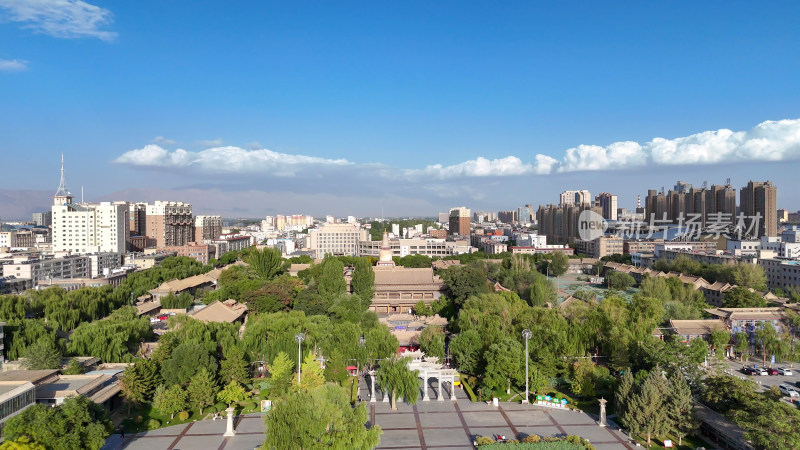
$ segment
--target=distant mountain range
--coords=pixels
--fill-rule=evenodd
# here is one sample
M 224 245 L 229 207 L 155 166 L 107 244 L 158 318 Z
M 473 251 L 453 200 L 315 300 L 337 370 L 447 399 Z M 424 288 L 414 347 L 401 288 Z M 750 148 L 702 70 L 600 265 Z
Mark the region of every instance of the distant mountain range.
M 50 209 L 52 202 L 54 192 L 41 190 L 4 190 L 0 189 L 0 221 L 31 221 L 33 212 L 42 212 Z

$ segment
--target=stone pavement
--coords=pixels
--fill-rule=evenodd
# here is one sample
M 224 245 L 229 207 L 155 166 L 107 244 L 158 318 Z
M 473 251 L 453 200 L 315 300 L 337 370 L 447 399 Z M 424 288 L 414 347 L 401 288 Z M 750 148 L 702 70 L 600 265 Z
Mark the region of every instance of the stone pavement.
M 368 402 L 370 424 L 380 425 L 383 431 L 378 449 L 471 449 L 476 436 L 488 436 L 503 435 L 507 438 L 521 439 L 528 435 L 553 436 L 578 435 L 589 440 L 598 450 L 633 449 L 624 435 L 612 427 L 599 427 L 591 414 L 513 403 L 501 403 L 498 409 L 484 402 L 470 402 L 463 390 L 456 388 L 456 401 L 451 401 L 449 383 L 444 385 L 443 400 L 437 400 L 437 383 L 432 379 L 428 386 L 430 401 L 419 400 L 414 406 L 398 402 L 398 411 L 391 411 L 389 402 L 384 402 L 380 393 L 376 391 L 376 402 L 369 402 L 369 389 L 362 383 L 360 393 L 362 399 Z
M 613 427 L 599 427 L 591 414 L 513 403 L 501 403 L 499 408 L 480 402 L 470 402 L 465 392 L 457 388 L 455 401 L 450 399 L 451 388 L 447 382 L 443 387 L 443 400 L 437 398 L 438 385 L 432 379 L 428 385 L 430 401 L 422 401 L 422 395 L 415 406 L 398 401 L 398 411 L 391 411 L 389 402 L 384 402 L 380 392 L 376 390 L 376 402 L 370 402 L 368 385 L 363 378 L 360 384 L 359 395 L 366 405 L 369 415 L 368 425 L 378 424 L 383 431 L 378 449 L 471 449 L 475 437 L 500 435 L 520 439 L 528 435 L 553 436 L 578 435 L 587 439 L 599 450 L 632 449 L 624 435 Z M 222 436 L 225 430 L 225 420 L 205 420 L 126 436 L 124 440 L 118 435 L 111 436 L 102 449 L 153 450 L 181 450 L 198 449 L 250 450 L 262 444 L 265 438 L 263 417 L 260 413 L 236 417 L 236 436 L 228 438 Z
M 106 443 L 102 450 L 122 449 L 131 450 L 223 450 L 251 450 L 261 445 L 265 439 L 263 415 L 259 414 L 249 414 L 242 416 L 238 416 L 235 421 L 236 436 L 230 437 L 222 437 L 226 427 L 226 419 L 197 421 L 146 432 L 126 435 L 123 440 L 119 434 L 113 435 L 107 439 Z

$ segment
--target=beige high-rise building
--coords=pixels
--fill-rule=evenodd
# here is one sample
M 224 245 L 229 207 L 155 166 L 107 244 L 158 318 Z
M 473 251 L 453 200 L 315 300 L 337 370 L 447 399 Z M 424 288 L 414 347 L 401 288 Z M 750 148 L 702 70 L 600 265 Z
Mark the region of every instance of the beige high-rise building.
M 753 228 L 752 232 L 757 238 L 763 236 L 777 236 L 777 187 L 773 185 L 770 181 L 762 182 L 756 182 L 750 181 L 740 192 L 740 209 L 741 213 L 745 218 L 745 224 L 748 229 Z M 759 225 L 756 227 L 754 223 L 756 220 Z
M 180 202 L 157 201 L 146 206 L 146 236 L 151 240 L 155 247 L 182 246 L 193 241 L 194 225 L 191 204 Z
M 195 222 L 194 241 L 199 242 L 207 240 L 218 239 L 222 232 L 222 228 L 223 224 L 221 215 L 200 215 L 195 217 Z
M 568 205 L 573 205 L 592 204 L 591 193 L 587 190 L 568 190 L 560 194 L 560 202 L 559 204 L 563 206 Z
M 52 206 L 52 248 L 54 253 L 82 254 L 103 252 L 122 253 L 126 251 L 127 241 L 129 234 L 129 208 L 127 202 L 105 202 L 90 204 L 74 204 L 72 196 L 66 186 L 64 172 L 62 155 L 61 181 Z
M 618 196 L 613 194 L 607 193 L 601 193 L 596 196 L 595 201 L 595 205 L 600 207 L 602 210 L 602 215 L 604 219 L 609 220 L 617 220 L 617 212 Z
M 354 256 L 358 255 L 359 241 L 364 241 L 369 239 L 369 232 L 365 229 L 361 229 L 360 225 L 356 224 L 333 224 L 323 223 L 317 228 L 309 229 L 308 245 L 309 249 L 315 251 L 315 258 L 323 258 L 326 254 L 335 255 Z

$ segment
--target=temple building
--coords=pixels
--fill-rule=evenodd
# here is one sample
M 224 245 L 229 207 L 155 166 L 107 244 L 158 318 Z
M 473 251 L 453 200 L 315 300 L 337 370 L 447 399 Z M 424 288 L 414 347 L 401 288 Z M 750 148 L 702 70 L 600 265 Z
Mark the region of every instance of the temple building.
M 375 276 L 375 293 L 370 308 L 379 314 L 402 313 L 410 312 L 419 300 L 429 304 L 441 296 L 446 288 L 440 277 L 434 275 L 432 268 L 407 268 L 400 266 L 396 266 L 392 258 L 392 251 L 388 241 L 388 235 L 384 233 L 378 261 L 373 269 Z

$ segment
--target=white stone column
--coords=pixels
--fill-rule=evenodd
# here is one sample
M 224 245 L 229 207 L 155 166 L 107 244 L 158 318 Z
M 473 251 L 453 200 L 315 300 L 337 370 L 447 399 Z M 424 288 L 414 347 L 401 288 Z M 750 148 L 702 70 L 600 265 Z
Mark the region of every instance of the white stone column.
M 375 376 L 374 374 L 370 374 L 370 385 L 371 393 L 370 402 L 376 402 L 375 395 Z
M 428 401 L 430 400 L 428 392 L 428 372 L 424 370 L 423 375 L 423 401 Z
M 450 396 L 451 401 L 455 401 L 457 400 L 456 393 L 456 387 L 454 383 L 454 376 L 452 376 L 449 381 L 450 381 L 451 385 L 451 389 Z
M 444 400 L 443 396 L 442 387 L 442 377 L 440 372 L 437 378 L 438 386 L 438 392 L 437 401 L 442 401 Z
M 229 407 L 226 409 L 227 417 L 227 424 L 226 431 L 223 436 L 230 437 L 234 436 L 236 433 L 234 429 L 233 419 L 234 409 L 235 408 Z

